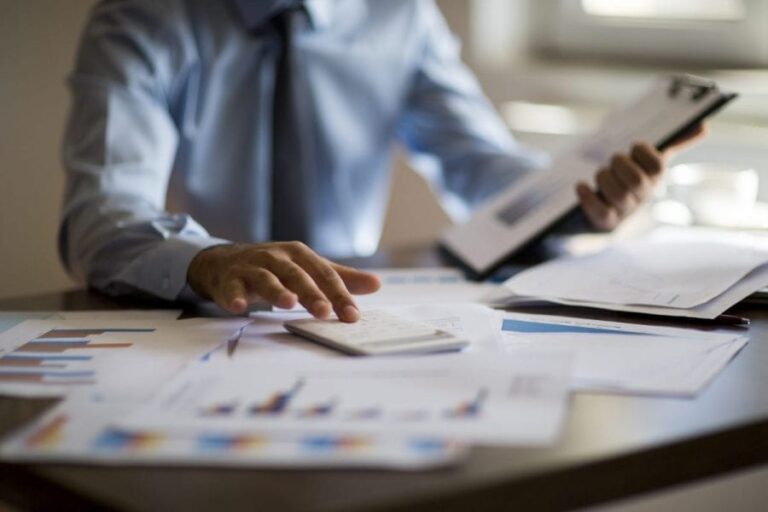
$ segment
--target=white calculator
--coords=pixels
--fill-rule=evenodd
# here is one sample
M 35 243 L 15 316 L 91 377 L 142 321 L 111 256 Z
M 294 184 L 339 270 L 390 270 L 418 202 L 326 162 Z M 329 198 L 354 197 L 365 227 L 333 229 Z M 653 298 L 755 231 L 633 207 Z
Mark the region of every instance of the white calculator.
M 463 338 L 425 323 L 409 320 L 388 312 L 379 310 L 363 311 L 359 320 L 354 323 L 345 323 L 338 320 L 301 319 L 285 322 L 284 326 L 288 331 L 338 350 L 355 355 L 380 355 L 441 352 L 462 349 L 470 343 Z

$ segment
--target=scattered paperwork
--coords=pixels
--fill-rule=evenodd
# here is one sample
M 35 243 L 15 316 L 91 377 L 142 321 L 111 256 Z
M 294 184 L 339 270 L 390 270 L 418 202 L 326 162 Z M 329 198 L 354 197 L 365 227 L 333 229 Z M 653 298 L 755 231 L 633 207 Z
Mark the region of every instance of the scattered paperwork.
M 42 382 L 0 382 L 0 392 L 29 396 L 66 396 L 65 400 L 42 417 L 7 439 L 0 450 L 0 456 L 7 460 L 71 462 L 119 465 L 141 464 L 270 467 L 376 467 L 398 469 L 420 469 L 457 462 L 466 456 L 468 448 L 454 441 L 427 435 L 403 437 L 376 434 L 312 433 L 227 433 L 206 429 L 194 432 L 117 430 L 111 426 L 146 401 L 187 365 L 194 363 L 204 366 L 221 358 L 228 360 L 233 357 L 243 334 L 251 320 L 242 318 L 173 320 L 170 313 L 137 315 L 142 319 L 123 314 L 55 315 L 19 323 L 0 336 L 0 362 L 36 360 L 35 369 L 45 364 L 46 371 L 77 371 L 89 379 L 75 379 L 72 373 L 68 382 L 47 381 L 65 378 L 45 375 Z M 84 356 L 91 359 L 55 359 L 59 356 Z M 311 354 L 311 345 L 293 354 Z M 254 330 L 253 341 L 259 339 L 263 328 Z M 40 345 L 31 350 L 25 346 L 33 342 Z M 18 373 L 36 374 L 31 370 Z
M 525 355 L 537 353 L 543 356 L 547 354 L 568 354 L 574 358 L 572 389 L 579 390 L 632 394 L 689 397 L 694 396 L 723 369 L 730 360 L 748 342 L 742 331 L 710 332 L 676 328 L 551 316 L 506 313 L 501 323 L 502 343 L 507 353 Z
M 0 448 L 0 456 L 6 460 L 71 462 L 113 465 L 150 464 L 267 467 L 373 467 L 412 470 L 456 463 L 466 457 L 470 444 L 544 445 L 556 441 L 567 408 L 569 390 L 691 398 L 701 391 L 748 341 L 742 329 L 710 331 L 496 311 L 477 301 L 496 285 L 468 283 L 457 270 L 403 270 L 378 272 L 384 284 L 383 298 L 358 301 L 363 311 L 375 307 L 452 332 L 472 342 L 462 353 L 411 357 L 351 358 L 286 332 L 284 321 L 309 316 L 303 310 L 259 312 L 248 318 L 175 320 L 179 311 L 54 313 L 19 322 L 8 317 L 10 328 L 0 334 L 0 393 L 24 396 L 66 396 L 60 404 L 7 439 Z M 606 273 L 615 293 L 641 302 L 664 302 L 663 306 L 608 303 L 600 307 L 676 311 L 684 315 L 711 315 L 722 303 L 768 285 L 768 266 L 762 265 L 755 245 L 728 268 L 736 282 L 718 294 L 717 279 L 702 279 L 703 287 L 688 286 L 673 298 L 665 281 L 655 281 L 659 289 L 623 288 L 617 268 Z M 708 255 L 699 255 L 689 268 L 703 267 Z M 600 287 L 584 279 L 579 287 Z M 557 300 L 582 304 L 580 299 Z M 660 237 L 654 243 L 671 245 Z
M 565 410 L 570 372 L 570 358 L 561 356 L 533 357 L 478 353 L 421 357 L 351 358 L 320 360 L 312 358 L 241 363 L 196 365 L 181 373 L 148 404 L 116 425 L 127 430 L 199 431 L 208 429 L 218 432 L 243 433 L 329 433 L 391 435 L 398 437 L 429 436 L 466 442 L 506 444 L 545 444 L 556 439 Z

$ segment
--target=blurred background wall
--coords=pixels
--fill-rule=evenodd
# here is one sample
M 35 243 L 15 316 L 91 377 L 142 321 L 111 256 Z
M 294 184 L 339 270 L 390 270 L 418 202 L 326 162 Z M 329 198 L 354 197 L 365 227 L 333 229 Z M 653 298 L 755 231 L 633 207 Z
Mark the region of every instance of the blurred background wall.
M 58 157 L 61 133 L 68 102 L 65 79 L 71 64 L 80 28 L 92 0 L 0 0 L 0 297 L 61 289 L 72 284 L 59 265 L 55 249 L 56 223 L 63 179 Z
M 743 92 L 740 100 L 712 123 L 711 137 L 681 159 L 691 161 L 723 162 L 768 172 L 768 77 L 768 0 L 635 0 L 618 3 L 610 0 L 437 0 L 455 34 L 463 41 L 462 54 L 518 139 L 552 152 L 595 125 L 606 111 L 636 94 L 660 73 L 688 71 L 713 77 L 726 86 Z M 55 251 L 55 236 L 63 174 L 58 160 L 60 137 L 68 102 L 65 78 L 71 66 L 78 35 L 93 0 L 0 0 L 0 250 L 0 297 L 42 292 L 74 285 L 60 268 Z M 432 241 L 449 220 L 430 193 L 429 188 L 401 154 L 396 161 L 389 212 L 380 246 L 395 247 Z M 761 196 L 768 199 L 768 176 L 762 180 Z

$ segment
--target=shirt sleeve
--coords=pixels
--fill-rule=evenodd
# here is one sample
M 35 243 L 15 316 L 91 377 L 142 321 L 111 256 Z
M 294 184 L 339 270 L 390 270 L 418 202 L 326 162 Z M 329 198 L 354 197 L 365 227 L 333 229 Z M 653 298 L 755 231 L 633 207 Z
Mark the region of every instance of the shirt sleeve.
M 62 155 L 66 181 L 58 241 L 59 254 L 68 270 L 91 286 L 111 294 L 141 294 L 175 301 L 185 288 L 187 267 L 194 256 L 203 248 L 227 242 L 210 236 L 204 228 L 187 215 L 165 212 L 166 192 L 178 142 L 178 133 L 168 107 L 168 91 L 183 51 L 181 40 L 162 24 L 171 3 L 163 2 L 103 2 L 94 9 L 83 34 L 71 81 L 72 104 L 63 140 Z
M 505 125 L 483 93 L 473 74 L 461 61 L 458 43 L 432 0 L 420 0 L 416 11 L 417 25 L 423 32 L 422 52 L 398 127 L 398 137 L 415 158 L 416 165 L 446 199 L 462 198 L 464 205 L 474 206 L 527 172 L 547 165 L 548 157 L 542 153 L 525 148 L 514 140 Z

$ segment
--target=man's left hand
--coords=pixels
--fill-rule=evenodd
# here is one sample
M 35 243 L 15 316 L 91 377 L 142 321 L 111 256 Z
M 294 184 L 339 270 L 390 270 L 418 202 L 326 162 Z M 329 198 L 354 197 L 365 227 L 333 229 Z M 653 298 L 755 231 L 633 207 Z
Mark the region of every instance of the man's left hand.
M 670 147 L 662 153 L 657 150 L 650 144 L 643 142 L 634 144 L 629 153 L 619 153 L 613 156 L 609 164 L 597 172 L 595 181 L 597 186 L 594 191 L 586 182 L 577 183 L 576 192 L 585 215 L 597 230 L 612 230 L 625 218 L 634 211 L 653 194 L 654 187 L 661 179 L 666 162 L 672 153 L 678 151 L 703 137 L 706 131 L 704 125 L 699 124 L 676 139 Z

